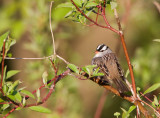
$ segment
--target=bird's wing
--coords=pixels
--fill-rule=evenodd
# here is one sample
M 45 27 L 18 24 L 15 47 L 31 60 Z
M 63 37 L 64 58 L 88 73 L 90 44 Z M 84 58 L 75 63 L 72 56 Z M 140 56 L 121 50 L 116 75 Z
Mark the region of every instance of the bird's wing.
M 108 76 L 109 74 L 108 68 L 107 67 L 104 63 L 104 61 L 102 57 L 96 57 L 92 59 L 92 65 L 97 65 L 97 69 L 98 67 L 100 69 L 100 73 L 101 72 Z

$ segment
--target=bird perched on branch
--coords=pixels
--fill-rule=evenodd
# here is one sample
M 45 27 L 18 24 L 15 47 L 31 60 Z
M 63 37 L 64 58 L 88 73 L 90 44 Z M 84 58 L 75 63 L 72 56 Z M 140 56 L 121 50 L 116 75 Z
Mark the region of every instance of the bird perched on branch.
M 130 91 L 127 85 L 126 84 L 126 78 L 125 78 L 122 70 L 119 63 L 117 58 L 115 54 L 116 53 L 113 53 L 109 47 L 104 44 L 100 44 L 102 45 L 97 46 L 96 53 L 95 51 L 95 56 L 93 57 L 92 62 L 93 65 L 97 65 L 96 69 L 97 68 L 99 68 L 99 71 L 103 73 L 105 73 L 103 74 L 105 75 L 100 77 L 101 81 L 101 85 L 108 85 L 108 84 L 112 86 L 116 86 L 114 87 L 120 92 L 118 93 L 122 93 Z

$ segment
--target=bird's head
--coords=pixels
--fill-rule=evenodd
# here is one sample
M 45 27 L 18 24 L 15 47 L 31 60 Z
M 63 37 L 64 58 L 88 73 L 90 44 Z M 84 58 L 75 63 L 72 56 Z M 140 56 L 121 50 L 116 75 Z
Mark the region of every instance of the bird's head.
M 97 46 L 95 53 L 96 54 L 95 57 L 100 57 L 106 54 L 111 53 L 112 53 L 111 49 L 107 46 L 105 44 L 101 44 Z

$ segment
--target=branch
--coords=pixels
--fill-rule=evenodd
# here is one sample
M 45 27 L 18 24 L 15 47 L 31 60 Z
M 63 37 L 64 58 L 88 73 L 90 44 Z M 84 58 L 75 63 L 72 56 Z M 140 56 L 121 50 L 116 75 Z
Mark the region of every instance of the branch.
M 53 45 L 53 54 L 56 55 L 55 46 L 54 35 L 53 34 L 51 22 L 51 16 L 52 4 L 54 1 L 51 1 L 50 6 L 49 19 L 50 29 L 52 37 Z
M 132 103 L 136 106 L 138 106 L 140 110 L 146 118 L 153 118 L 148 111 L 142 104 L 141 102 L 143 101 L 134 100 L 134 98 L 132 96 L 122 95 L 114 88 L 110 86 L 106 85 L 103 85 L 103 87 L 111 92 L 116 95 L 130 102 L 131 103 Z M 90 78 L 91 80 L 98 84 L 99 84 L 100 79 L 96 78 L 98 79 L 94 78 Z
M 55 56 L 64 62 L 64 63 L 69 64 L 70 64 L 70 63 L 60 56 L 58 55 Z
M 126 46 L 126 43 L 125 42 L 123 33 L 120 33 L 120 37 L 124 51 L 126 58 L 127 62 L 130 72 L 130 73 L 132 84 L 134 94 L 133 95 L 136 99 L 137 97 L 136 88 L 134 76 L 132 67 L 128 53 Z
M 25 60 L 38 60 L 51 59 L 49 58 L 53 57 L 53 55 L 46 57 L 33 58 L 25 58 L 13 57 L 6 57 L 3 59 L 12 60 L 20 60 L 18 59 Z
M 114 15 L 116 19 L 119 31 L 122 31 L 122 29 L 119 17 L 116 9 L 114 9 Z
M 132 67 L 128 53 L 126 46 L 126 45 L 123 32 L 122 29 L 119 17 L 116 9 L 114 9 L 114 13 L 117 23 L 119 30 L 119 34 L 121 41 L 123 47 L 127 62 L 130 72 L 132 84 L 134 94 L 133 95 L 136 99 L 137 97 L 136 88 L 134 76 Z
M 56 77 L 53 78 L 52 81 L 54 80 L 55 80 L 53 84 L 51 85 L 50 90 L 46 96 L 46 97 L 43 98 L 42 101 L 37 103 L 25 105 L 24 107 L 28 107 L 40 105 L 47 101 L 51 94 L 53 93 L 56 83 L 69 74 L 70 70 L 69 69 L 67 70 L 61 74 Z M 51 81 L 48 81 L 47 83 L 48 85 Z M 31 93 L 33 93 L 37 92 L 35 91 L 33 92 Z M 41 86 L 40 89 L 42 88 Z

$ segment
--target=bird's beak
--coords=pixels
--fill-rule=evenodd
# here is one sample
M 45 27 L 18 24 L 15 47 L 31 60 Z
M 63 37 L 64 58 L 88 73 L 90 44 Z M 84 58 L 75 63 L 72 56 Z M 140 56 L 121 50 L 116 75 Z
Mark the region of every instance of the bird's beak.
M 99 53 L 97 52 L 99 51 L 95 51 L 95 54 Z

